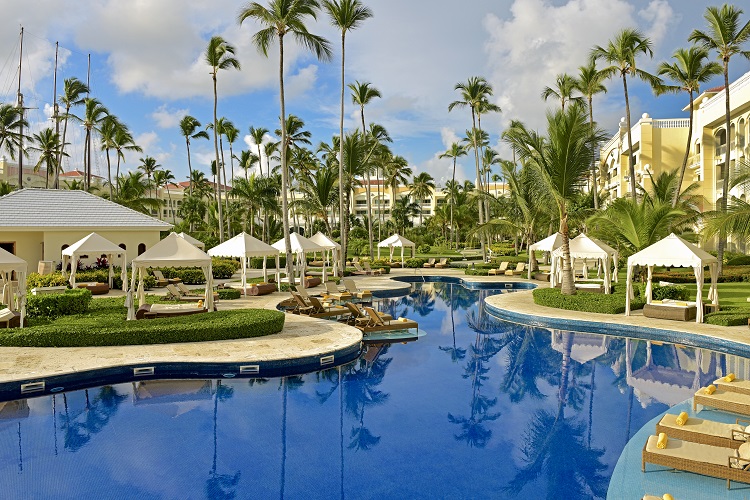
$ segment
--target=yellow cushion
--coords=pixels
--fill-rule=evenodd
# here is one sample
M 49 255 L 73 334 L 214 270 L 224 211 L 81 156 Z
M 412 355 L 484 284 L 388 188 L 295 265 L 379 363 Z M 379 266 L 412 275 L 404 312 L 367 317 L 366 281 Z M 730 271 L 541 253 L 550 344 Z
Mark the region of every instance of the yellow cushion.
M 675 301 L 674 304 L 678 306 L 682 306 L 686 307 L 688 305 L 687 302 L 683 301 Z
M 688 415 L 687 412 L 683 411 L 678 416 L 675 421 L 677 425 L 682 426 L 686 423 L 688 419 Z
M 671 494 L 665 493 L 662 498 L 662 500 L 674 500 L 673 496 Z
M 734 373 L 729 373 L 724 377 L 724 381 L 727 382 L 731 382 L 735 380 L 735 378 L 736 378 Z
M 668 439 L 666 433 L 661 432 L 663 433 L 659 433 L 657 441 L 657 448 L 662 449 L 666 449 Z
M 704 392 L 709 395 L 714 393 L 716 390 L 716 386 L 712 384 L 707 387 L 706 387 Z

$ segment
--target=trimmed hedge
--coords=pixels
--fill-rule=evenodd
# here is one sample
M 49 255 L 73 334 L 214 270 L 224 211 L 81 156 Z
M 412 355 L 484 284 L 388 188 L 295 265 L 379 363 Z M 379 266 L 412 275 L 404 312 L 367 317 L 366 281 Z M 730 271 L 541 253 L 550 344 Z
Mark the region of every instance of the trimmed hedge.
M 249 260 L 249 268 L 254 269 L 263 269 L 263 257 L 254 257 Z M 269 256 L 267 259 L 267 267 L 271 268 L 275 267 L 275 257 Z M 280 256 L 279 261 L 279 268 L 285 268 L 286 264 L 286 256 Z
M 625 292 L 623 286 L 623 291 L 610 294 L 603 294 L 579 291 L 574 295 L 562 295 L 561 290 L 557 288 L 548 288 L 536 288 L 532 292 L 535 304 L 560 309 L 608 314 L 621 314 L 625 312 Z M 631 310 L 640 309 L 644 306 L 644 302 L 640 297 L 636 297 L 631 303 Z
M 202 269 L 193 267 L 187 268 L 178 268 L 171 267 L 167 268 L 160 268 L 165 278 L 180 278 L 183 283 L 193 285 L 201 285 L 206 283 L 206 279 Z
M 422 258 L 411 258 L 405 260 L 405 267 L 410 268 L 422 268 L 424 263 L 426 263 L 428 259 Z
M 695 283 L 696 279 L 692 269 L 686 270 L 681 267 L 679 271 L 659 272 L 653 273 L 653 282 L 666 281 L 677 283 Z M 722 271 L 722 275 L 718 279 L 718 283 L 727 282 L 750 282 L 750 266 L 725 266 Z
M 748 255 L 745 255 L 737 257 L 731 259 L 727 262 L 727 266 L 750 266 L 750 256 Z
M 98 299 L 88 314 L 60 318 L 52 323 L 0 331 L 0 345 L 23 347 L 69 347 L 135 345 L 226 340 L 264 336 L 280 332 L 284 327 L 285 315 L 279 311 L 259 309 L 243 309 L 177 317 L 148 320 L 125 321 L 125 312 L 123 308 L 123 299 Z
M 728 308 L 723 310 L 706 314 L 704 318 L 705 323 L 723 326 L 742 326 L 747 325 L 750 318 L 750 308 Z
M 219 300 L 232 300 L 239 299 L 241 295 L 241 291 L 236 289 L 230 288 L 226 288 L 217 290 Z
M 62 276 L 60 271 L 54 273 L 43 275 L 36 273 L 30 273 L 27 277 L 27 290 L 38 287 L 59 286 L 68 286 L 68 280 Z M 98 270 L 80 271 L 76 273 L 76 282 L 80 283 L 93 282 L 108 283 L 109 280 L 108 269 L 100 269 Z M 113 285 L 115 289 L 122 289 L 122 281 L 120 275 L 120 267 L 115 267 L 114 272 Z M 147 274 L 144 278 L 144 285 L 146 289 L 154 288 L 156 284 L 156 280 L 153 275 Z M 128 271 L 128 280 L 132 274 Z
M 62 293 L 58 293 L 37 295 L 27 295 L 26 312 L 30 318 L 37 317 L 54 318 L 66 315 L 82 314 L 87 311 L 93 296 L 90 291 L 86 289 L 71 289 Z

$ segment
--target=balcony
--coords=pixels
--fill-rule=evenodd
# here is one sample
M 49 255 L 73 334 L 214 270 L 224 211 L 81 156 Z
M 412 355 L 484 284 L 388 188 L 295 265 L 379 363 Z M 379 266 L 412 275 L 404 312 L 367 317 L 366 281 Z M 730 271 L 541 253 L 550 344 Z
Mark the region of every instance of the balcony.
M 727 150 L 726 145 L 719 145 L 721 146 L 717 146 L 715 150 L 715 156 L 717 157 L 725 155 Z

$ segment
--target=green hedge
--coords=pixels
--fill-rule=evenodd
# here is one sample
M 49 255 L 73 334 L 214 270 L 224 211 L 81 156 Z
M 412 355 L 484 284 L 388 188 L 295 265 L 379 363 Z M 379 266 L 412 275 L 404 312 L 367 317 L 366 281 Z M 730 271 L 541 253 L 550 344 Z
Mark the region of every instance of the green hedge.
M 236 289 L 230 288 L 223 289 L 217 289 L 219 300 L 232 300 L 239 299 L 241 295 L 241 291 Z
M 165 278 L 180 278 L 184 284 L 199 285 L 205 284 L 206 280 L 202 269 L 193 267 L 185 268 L 178 268 L 171 267 L 167 268 L 160 268 Z
M 692 269 L 686 270 L 683 268 L 678 268 L 681 270 L 673 271 L 653 272 L 653 282 L 664 281 L 679 283 L 695 283 L 696 279 Z M 750 282 L 750 266 L 725 266 L 722 271 L 722 275 L 718 279 L 718 283 L 727 282 Z
M 177 317 L 148 320 L 125 321 L 125 312 L 122 299 L 101 299 L 93 302 L 107 305 L 87 314 L 61 318 L 48 324 L 11 329 L 0 332 L 0 346 L 35 347 L 68 347 L 154 344 L 226 340 L 256 337 L 277 333 L 283 329 L 285 317 L 284 313 L 278 311 L 257 309 L 243 309 Z M 116 301 L 117 306 L 112 306 L 112 300 Z
M 36 273 L 30 273 L 27 277 L 27 290 L 38 287 L 59 286 L 68 286 L 68 280 L 62 276 L 60 271 L 54 273 L 43 275 Z M 76 282 L 80 283 L 93 282 L 108 283 L 108 269 L 99 269 L 97 270 L 81 271 L 76 273 Z M 114 271 L 113 285 L 115 289 L 122 289 L 122 284 L 120 272 L 120 268 L 116 267 Z M 156 280 L 152 275 L 147 274 L 144 279 L 144 285 L 146 289 L 154 288 L 156 284 Z M 128 271 L 128 280 L 132 274 Z
M 556 288 L 537 288 L 532 291 L 535 304 L 554 308 L 577 311 L 610 314 L 620 314 L 625 312 L 625 291 L 623 286 L 622 291 L 611 294 L 603 294 L 579 291 L 574 295 L 562 295 L 560 289 Z M 639 296 L 631 301 L 631 310 L 641 309 L 645 303 Z
M 256 257 L 249 260 L 249 268 L 254 269 L 263 269 L 263 257 Z M 271 268 L 275 268 L 275 257 L 269 256 L 267 259 L 267 267 Z M 286 257 L 281 255 L 279 262 L 280 269 L 286 267 Z
M 27 295 L 26 313 L 30 318 L 37 317 L 54 318 L 66 315 L 82 314 L 86 312 L 92 299 L 92 295 L 90 291 L 86 289 L 72 289 L 61 293 L 57 293 L 37 295 Z
M 405 260 L 405 267 L 410 268 L 422 268 L 423 264 L 427 262 L 427 259 L 423 258 L 411 258 Z
M 723 310 L 706 314 L 704 318 L 705 323 L 723 326 L 741 326 L 748 325 L 748 321 L 750 318 L 750 308 L 728 308 Z
M 750 266 L 750 256 L 748 255 L 744 255 L 742 256 L 737 257 L 730 259 L 732 260 L 727 261 L 727 266 Z

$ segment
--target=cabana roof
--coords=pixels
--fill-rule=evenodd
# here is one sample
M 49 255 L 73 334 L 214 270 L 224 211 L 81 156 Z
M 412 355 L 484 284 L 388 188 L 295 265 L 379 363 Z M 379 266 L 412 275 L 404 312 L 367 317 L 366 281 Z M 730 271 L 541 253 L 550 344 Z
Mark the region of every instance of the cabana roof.
M 585 234 L 580 234 L 569 242 L 570 255 L 572 258 L 589 259 L 602 258 L 602 256 L 613 256 L 616 252 L 614 249 L 599 240 L 590 237 Z M 562 247 L 554 250 L 555 254 L 562 253 Z
M 396 233 L 395 234 L 378 243 L 378 247 L 415 247 L 415 243 Z
M 13 271 L 26 272 L 28 267 L 27 262 L 19 257 L 1 248 L 0 249 L 0 271 Z
M 167 237 L 139 256 L 132 260 L 133 267 L 166 267 L 170 266 L 179 267 L 186 267 L 203 266 L 211 264 L 211 257 L 207 254 L 176 234 L 171 232 Z
M 318 245 L 328 250 L 333 249 L 340 249 L 342 245 L 332 240 L 326 235 L 319 231 L 309 239 L 309 240 Z
M 71 256 L 78 254 L 126 254 L 126 251 L 122 248 L 94 232 L 69 246 L 62 251 L 62 255 Z
M 184 239 L 195 246 L 202 250 L 205 250 L 205 244 L 201 241 L 183 232 L 179 233 L 178 232 L 178 236 Z
M 295 254 L 315 252 L 321 252 L 325 250 L 325 248 L 302 236 L 297 233 L 290 233 L 291 247 L 291 252 Z M 272 245 L 279 252 L 286 253 L 285 242 L 284 237 Z
M 668 236 L 656 243 L 632 255 L 628 259 L 628 266 L 656 266 L 689 267 L 704 266 L 714 262 L 718 262 L 718 259 L 714 256 L 672 233 Z
M 222 257 L 235 257 L 239 258 L 246 257 L 251 257 L 274 256 L 280 254 L 277 249 L 243 232 L 236 236 L 208 250 L 209 256 Z
M 529 246 L 529 250 L 534 251 L 543 251 L 550 252 L 555 250 L 562 245 L 562 233 L 557 232 Z

